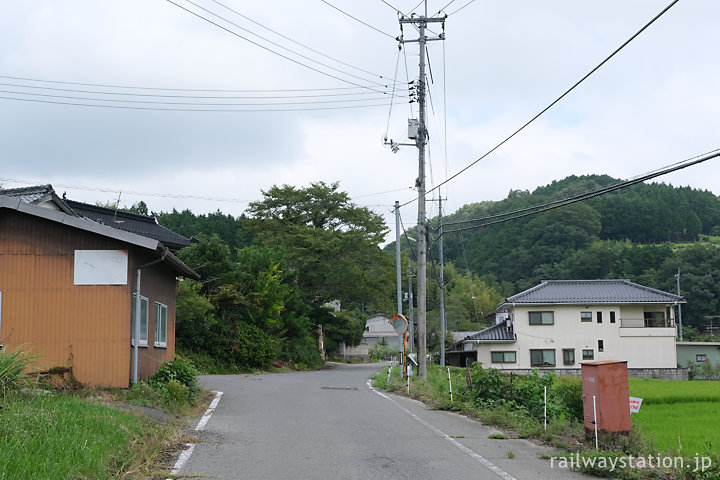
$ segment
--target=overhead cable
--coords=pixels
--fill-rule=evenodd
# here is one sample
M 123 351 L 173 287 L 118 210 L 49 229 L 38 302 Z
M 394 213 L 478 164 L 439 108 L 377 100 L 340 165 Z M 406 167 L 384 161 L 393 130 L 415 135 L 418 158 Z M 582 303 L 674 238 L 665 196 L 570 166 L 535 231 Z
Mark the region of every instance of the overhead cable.
M 341 9 L 325 0 L 321 0 L 322 2 L 343 14 L 364 25 L 371 29 L 384 35 L 394 40 L 395 40 L 395 37 L 373 26 L 344 11 Z
M 598 70 L 663 15 L 680 0 L 673 0 L 672 2 L 621 45 L 579 80 L 542 110 L 499 143 L 477 159 L 451 176 L 447 179 L 426 193 L 429 193 L 454 179 L 487 157 L 513 138 L 559 102 L 577 87 Z M 401 206 L 405 206 L 418 200 L 417 199 L 412 199 Z
M 720 149 L 702 155 L 681 161 L 663 168 L 652 171 L 614 184 L 553 201 L 524 208 L 479 218 L 452 222 L 445 222 L 443 226 L 491 220 L 480 224 L 443 231 L 441 235 L 479 228 L 525 217 L 582 201 L 599 196 L 640 183 L 654 178 L 699 164 L 714 158 L 720 157 Z

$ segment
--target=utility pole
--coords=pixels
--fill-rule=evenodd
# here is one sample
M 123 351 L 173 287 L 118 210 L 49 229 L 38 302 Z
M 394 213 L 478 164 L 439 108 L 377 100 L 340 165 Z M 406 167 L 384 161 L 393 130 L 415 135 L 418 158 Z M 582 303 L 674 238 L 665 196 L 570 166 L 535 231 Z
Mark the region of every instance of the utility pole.
M 412 274 L 410 265 L 408 262 L 408 294 L 409 328 L 410 344 L 409 348 L 411 352 L 415 349 L 414 335 L 414 304 Z
M 395 212 L 396 234 L 396 274 L 397 296 L 397 313 L 401 315 L 402 313 L 402 297 L 401 274 L 401 261 L 400 238 L 400 222 L 399 201 L 395 201 Z
M 683 341 L 683 334 L 682 315 L 681 304 L 678 304 L 679 326 L 679 341 Z M 680 295 L 680 269 L 678 266 L 678 272 L 675 277 L 676 277 L 677 281 L 677 293 L 679 297 Z
M 440 365 L 444 367 L 445 365 L 445 337 L 446 327 L 444 290 L 445 286 L 444 281 L 444 268 L 443 245 L 443 223 L 442 196 L 439 189 L 438 191 L 439 195 L 439 251 L 440 273 L 440 319 L 441 323 L 440 360 Z
M 417 272 L 418 304 L 417 308 L 418 324 L 418 378 L 426 379 L 427 370 L 426 361 L 426 279 L 427 241 L 425 169 L 425 146 L 427 142 L 426 111 L 425 105 L 426 89 L 425 69 L 426 65 L 426 42 L 445 39 L 444 32 L 433 38 L 427 38 L 426 29 L 429 23 L 442 23 L 444 31 L 444 23 L 447 16 L 427 18 L 427 1 L 425 1 L 425 15 L 407 17 L 403 15 L 399 20 L 401 31 L 404 24 L 411 24 L 417 28 L 419 33 L 418 38 L 414 40 L 405 40 L 402 35 L 398 38 L 399 44 L 414 43 L 419 43 L 419 76 L 417 86 L 417 99 L 419 107 L 419 117 L 416 124 L 415 145 L 418 149 L 418 177 L 416 181 L 416 186 L 418 190 L 418 222 L 417 229 L 418 265 Z M 408 135 L 412 139 L 414 135 Z M 413 126 L 414 122 L 409 122 Z M 391 141 L 391 145 L 395 143 Z

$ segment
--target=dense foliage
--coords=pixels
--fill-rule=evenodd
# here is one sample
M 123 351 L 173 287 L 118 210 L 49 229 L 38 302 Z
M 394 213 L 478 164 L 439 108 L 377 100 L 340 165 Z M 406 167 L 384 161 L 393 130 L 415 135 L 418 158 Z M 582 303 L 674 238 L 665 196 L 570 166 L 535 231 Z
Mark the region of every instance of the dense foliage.
M 444 235 L 446 261 L 473 273 L 486 287 L 483 291 L 499 293 L 501 299 L 531 287 L 546 279 L 589 279 L 622 278 L 669 292 L 677 292 L 676 273 L 681 272 L 681 293 L 689 303 L 682 310 L 684 325 L 689 326 L 684 337 L 691 340 L 701 338 L 706 326 L 706 316 L 716 315 L 720 296 L 720 228 L 720 200 L 711 192 L 660 184 L 639 184 L 622 190 L 538 214 Z M 446 231 L 483 223 L 483 221 L 462 223 L 472 219 L 496 220 L 499 215 L 554 201 L 616 183 L 612 177 L 592 175 L 579 177 L 572 176 L 532 191 L 512 190 L 503 201 L 469 204 L 445 218 Z M 437 218 L 430 223 L 437 227 Z M 392 243 L 387 249 L 395 249 Z

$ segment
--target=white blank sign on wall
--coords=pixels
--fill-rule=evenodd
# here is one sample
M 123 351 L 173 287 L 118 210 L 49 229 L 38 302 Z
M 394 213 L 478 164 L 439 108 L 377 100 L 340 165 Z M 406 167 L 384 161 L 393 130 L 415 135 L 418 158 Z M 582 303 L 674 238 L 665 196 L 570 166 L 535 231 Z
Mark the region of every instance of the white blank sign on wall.
M 74 259 L 74 285 L 127 285 L 128 260 L 128 252 L 124 250 L 75 250 Z

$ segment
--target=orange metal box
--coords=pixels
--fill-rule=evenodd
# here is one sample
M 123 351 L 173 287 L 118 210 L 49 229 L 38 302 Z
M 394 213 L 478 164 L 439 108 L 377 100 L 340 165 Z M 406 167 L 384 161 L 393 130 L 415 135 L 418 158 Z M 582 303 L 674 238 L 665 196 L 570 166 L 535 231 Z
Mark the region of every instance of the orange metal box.
M 609 361 L 594 361 L 581 363 L 584 416 L 584 424 L 587 431 L 594 431 L 594 409 L 597 414 L 597 429 L 602 432 L 625 433 L 631 431 L 627 361 Z M 593 405 L 593 396 L 595 400 L 595 409 Z

